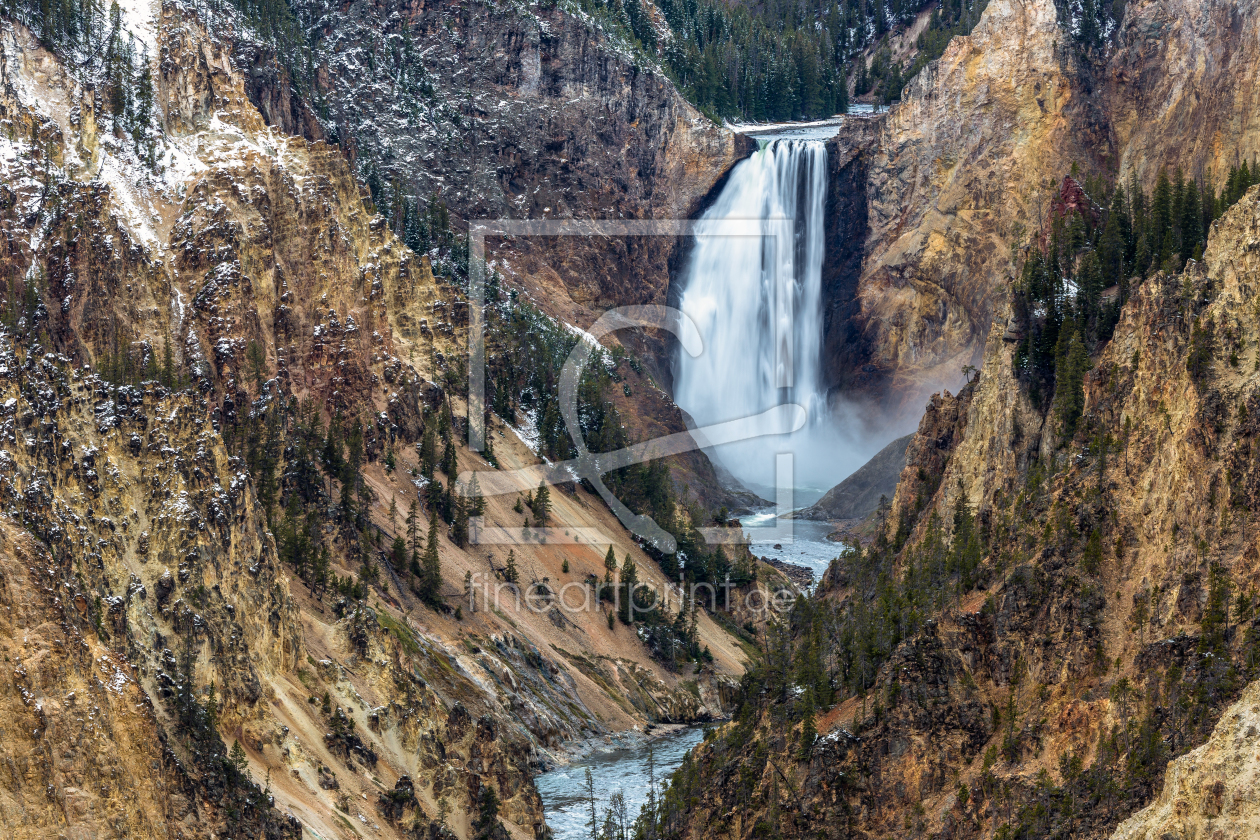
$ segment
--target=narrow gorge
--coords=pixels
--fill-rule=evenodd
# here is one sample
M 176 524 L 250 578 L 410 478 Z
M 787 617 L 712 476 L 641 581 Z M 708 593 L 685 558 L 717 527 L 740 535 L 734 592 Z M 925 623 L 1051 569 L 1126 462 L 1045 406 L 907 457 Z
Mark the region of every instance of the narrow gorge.
M 0 825 L 12 838 L 424 838 L 432 840 L 752 840 L 762 838 L 1242 838 L 1255 834 L 1260 664 L 1260 281 L 1260 124 L 1255 81 L 1260 1 L 911 0 L 746 4 L 724 0 L 352 0 L 9 0 L 0 4 Z

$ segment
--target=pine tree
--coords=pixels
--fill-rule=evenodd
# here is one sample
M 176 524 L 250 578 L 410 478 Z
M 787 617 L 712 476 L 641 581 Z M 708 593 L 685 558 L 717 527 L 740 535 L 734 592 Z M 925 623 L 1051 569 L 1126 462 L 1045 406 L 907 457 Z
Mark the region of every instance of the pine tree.
M 589 767 L 585 769 L 584 784 L 587 802 L 589 809 L 589 819 L 588 824 L 591 835 L 591 840 L 599 840 L 598 831 L 599 826 L 597 816 L 597 804 L 593 777 Z
M 327 546 L 321 546 L 320 551 L 316 558 L 315 568 L 312 573 L 312 577 L 313 587 L 321 592 L 326 588 L 329 581 L 329 572 L 331 564 L 330 555 Z
M 624 558 L 620 578 L 620 585 L 624 590 L 624 595 L 621 601 L 619 618 L 626 624 L 632 624 L 634 615 L 633 602 L 637 580 L 637 567 L 628 552 Z
M 1069 440 L 1075 435 L 1076 427 L 1084 406 L 1084 395 L 1083 391 L 1084 375 L 1088 367 L 1088 357 L 1078 334 L 1074 329 L 1067 344 L 1067 350 L 1056 369 L 1055 411 L 1063 440 Z
M 408 538 L 410 550 L 410 559 L 412 566 L 417 565 L 420 554 L 418 532 L 418 506 L 417 502 L 414 498 L 410 505 L 408 514 L 405 522 Z
M 974 582 L 974 575 L 983 558 L 983 550 L 973 514 L 965 494 L 960 493 L 955 506 L 950 552 L 950 564 L 952 569 L 959 577 L 959 593 L 970 590 Z
M 1234 585 L 1226 569 L 1218 562 L 1213 562 L 1209 570 L 1209 592 L 1201 623 L 1200 652 L 1211 653 L 1219 657 L 1227 657 L 1228 653 L 1230 591 Z
M 1202 213 L 1199 203 L 1199 189 L 1196 182 L 1190 181 L 1183 193 L 1181 228 L 1181 244 L 1180 251 L 1183 261 L 1191 259 L 1201 244 L 1202 235 L 1201 224 Z
M 467 499 L 459 492 L 453 493 L 452 541 L 461 548 L 468 546 L 469 530 L 469 507 Z
M 617 563 L 614 551 L 614 547 L 610 543 L 604 561 L 605 571 L 605 583 L 611 583 L 615 572 L 617 568 Z
M 432 604 L 439 602 L 442 578 L 438 541 L 438 517 L 434 514 L 430 519 L 425 550 L 422 561 L 421 594 L 424 599 Z
M 481 454 L 486 462 L 495 467 L 499 466 L 493 443 L 494 439 L 493 430 L 489 417 L 485 425 L 485 431 L 484 448 Z
M 812 687 L 805 690 L 804 701 L 803 721 L 799 746 L 797 757 L 799 761 L 806 761 L 810 760 L 818 736 L 815 719 L 815 713 Z
M 1160 264 L 1171 255 L 1163 250 L 1166 243 L 1171 244 L 1172 222 L 1172 186 L 1166 170 L 1161 168 L 1151 202 L 1151 217 L 1148 241 L 1156 263 Z
M 439 409 L 438 434 L 441 438 L 449 444 L 450 442 L 454 424 L 449 402 L 444 401 Z
M 473 825 L 473 837 L 479 840 L 488 840 L 496 835 L 504 832 L 499 823 L 498 817 L 499 809 L 499 799 L 492 786 L 487 782 L 483 780 L 478 801 L 478 810 L 477 817 Z
M 420 471 L 423 476 L 433 479 L 437 461 L 437 448 L 435 432 L 431 424 L 426 424 L 425 430 L 419 450 Z
M 248 764 L 248 758 L 244 750 L 241 746 L 238 740 L 234 740 L 229 756 L 229 760 L 236 773 L 243 775 L 247 772 Z
M 441 469 L 448 477 L 453 479 L 458 473 L 457 455 L 453 442 L 448 440 L 445 445 L 441 462 Z
M 1085 324 L 1092 324 L 1098 317 L 1103 285 L 1103 272 L 1097 252 L 1090 249 L 1082 258 L 1078 278 L 1078 309 Z
M 150 130 L 153 117 L 154 92 L 151 78 L 149 57 L 146 50 L 142 51 L 138 69 L 135 74 L 134 114 L 131 131 L 136 155 L 150 167 L 156 165 L 156 144 Z
M 213 680 L 209 685 L 206 709 L 206 718 L 208 726 L 212 728 L 217 727 L 219 709 L 216 691 L 216 685 Z
M 1170 206 L 1171 235 L 1170 248 L 1164 259 L 1172 255 L 1180 253 L 1182 238 L 1182 226 L 1186 187 L 1182 171 L 1179 167 L 1175 170 L 1172 186 Z
M 1128 221 L 1123 190 L 1118 187 L 1113 191 L 1112 200 L 1099 246 L 1099 258 L 1104 287 L 1122 283 L 1125 279 L 1125 261 Z
M 1144 231 L 1139 238 L 1136 247 L 1134 262 L 1134 269 L 1139 277 L 1144 277 L 1149 271 L 1152 261 L 1154 257 L 1147 234 Z
M 536 524 L 540 526 L 545 525 L 548 519 L 551 508 L 550 493 L 545 481 L 540 481 L 539 486 L 533 497 L 530 507 Z
M 519 582 L 519 573 L 516 564 L 514 550 L 510 549 L 503 576 L 505 581 L 514 585 Z

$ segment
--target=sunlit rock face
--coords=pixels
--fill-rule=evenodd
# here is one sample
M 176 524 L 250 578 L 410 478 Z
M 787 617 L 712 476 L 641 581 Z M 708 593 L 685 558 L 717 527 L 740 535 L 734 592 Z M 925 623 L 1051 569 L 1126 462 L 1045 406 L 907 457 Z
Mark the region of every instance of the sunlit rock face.
M 0 593 L 0 641 L 12 679 L 0 686 L 10 775 L 0 786 L 4 834 L 21 837 L 299 836 L 304 826 L 323 837 L 345 836 L 351 821 L 383 837 L 467 837 L 483 787 L 495 789 L 506 831 L 520 839 L 544 834 L 542 802 L 529 779 L 566 742 L 661 721 L 691 722 L 722 715 L 745 656 L 727 633 L 702 617 L 700 631 L 716 662 L 686 679 L 660 666 L 631 629 L 609 627 L 603 611 L 576 612 L 569 620 L 512 606 L 455 613 L 466 572 L 493 577 L 503 555 L 463 549 L 444 530 L 437 537 L 450 610 L 432 610 L 413 597 L 403 563 L 352 598 L 337 589 L 382 560 L 370 534 L 393 534 L 417 494 L 415 445 L 442 402 L 465 411 L 452 368 L 467 351 L 466 295 L 396 237 L 365 197 L 346 151 L 326 141 L 305 105 L 265 86 L 282 76 L 235 12 L 167 3 L 130 5 L 120 12 L 122 31 L 135 33 L 137 62 L 147 57 L 153 88 L 152 159 L 143 159 L 80 68 L 44 48 L 31 30 L 7 19 L 0 26 L 0 277 L 6 306 L 0 330 Z M 261 472 L 246 465 L 259 441 L 231 435 L 258 408 L 275 418 L 359 421 L 367 539 L 334 523 L 331 482 L 299 507 L 329 551 L 329 580 L 311 586 L 283 551 L 285 511 L 267 503 Z M 665 586 L 659 570 L 591 493 L 556 494 L 555 522 L 595 527 L 619 535 L 618 560 L 633 556 L 641 578 Z M 519 563 L 539 580 L 603 573 L 604 546 L 539 546 L 518 551 Z M 534 452 L 498 424 L 500 457 L 510 466 L 536 464 Z M 490 502 L 488 515 L 519 523 L 509 499 Z M 460 465 L 489 467 L 462 447 Z

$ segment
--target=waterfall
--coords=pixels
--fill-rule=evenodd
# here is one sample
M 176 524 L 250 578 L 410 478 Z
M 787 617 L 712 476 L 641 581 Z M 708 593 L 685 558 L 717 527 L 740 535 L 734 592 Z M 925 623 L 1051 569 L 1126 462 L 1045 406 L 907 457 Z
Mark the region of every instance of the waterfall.
M 823 317 L 821 285 L 827 181 L 826 148 L 821 140 L 773 140 L 735 167 L 717 200 L 696 224 L 693 250 L 680 278 L 680 308 L 695 321 L 705 346 L 697 358 L 680 351 L 675 364 L 675 400 L 699 427 L 748 417 L 778 405 L 794 403 L 807 410 L 807 426 L 794 434 L 752 439 L 711 449 L 710 455 L 745 484 L 763 495 L 774 483 L 774 452 L 793 452 L 796 486 L 822 491 L 839 482 L 856 466 L 828 405 L 821 367 Z M 761 235 L 731 236 L 732 221 L 760 220 Z

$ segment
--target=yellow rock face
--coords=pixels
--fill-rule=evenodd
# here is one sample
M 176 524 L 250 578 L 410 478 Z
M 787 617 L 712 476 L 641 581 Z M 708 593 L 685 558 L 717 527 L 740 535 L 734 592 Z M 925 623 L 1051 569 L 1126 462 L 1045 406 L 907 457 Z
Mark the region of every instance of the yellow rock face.
M 1254 72 L 1260 20 L 1254 9 L 1223 0 L 1146 0 L 1128 3 L 1116 43 L 1105 55 L 1084 59 L 1060 24 L 1054 0 L 993 0 L 970 36 L 954 38 L 942 57 L 908 84 L 901 103 L 890 110 L 871 149 L 866 187 L 870 226 L 859 288 L 862 334 L 873 364 L 890 377 L 890 403 L 916 413 L 931 389 L 961 385 L 960 366 L 981 359 L 991 319 L 1000 313 L 1026 246 L 1047 225 L 1048 192 L 1071 170 L 1115 177 L 1127 190 L 1133 177 L 1149 191 L 1161 168 L 1176 169 L 1220 189 L 1230 168 L 1260 153 L 1260 120 L 1254 106 L 1258 90 Z
M 37 322 L 0 328 L 0 652 L 0 762 L 0 835 L 23 837 L 86 837 L 299 836 L 290 813 L 320 837 L 467 837 L 482 786 L 495 788 L 507 830 L 523 840 L 542 832 L 542 803 L 530 777 L 565 742 L 660 720 L 691 721 L 719 714 L 728 704 L 745 655 L 732 637 L 705 616 L 698 631 L 716 660 L 700 674 L 672 674 L 653 660 L 630 627 L 608 627 L 603 609 L 561 618 L 516 605 L 474 610 L 460 600 L 465 572 L 494 578 L 507 549 L 461 548 L 439 535 L 449 614 L 422 607 L 402 580 L 386 575 L 359 607 L 301 584 L 277 552 L 278 510 L 269 519 L 243 461 L 245 441 L 225 444 L 223 431 L 258 398 L 300 401 L 326 419 L 339 412 L 363 420 L 370 522 L 390 541 L 416 492 L 414 442 L 467 352 L 468 304 L 429 261 L 404 247 L 367 205 L 340 149 L 270 130 L 250 102 L 232 56 L 233 35 L 168 4 L 153 23 L 160 35 L 154 67 L 164 146 L 158 168 L 137 167 L 107 127 L 103 106 L 18 24 L 0 36 L 0 121 L 16 140 L 0 161 L 0 278 L 6 285 L 36 277 L 47 310 Z M 632 555 L 642 579 L 664 586 L 661 573 L 593 494 L 556 491 L 553 523 L 613 534 L 619 560 Z M 251 803 L 232 799 L 231 775 L 178 712 L 188 694 L 208 709 L 213 685 L 216 735 L 240 745 L 257 790 Z M 560 583 L 602 573 L 604 547 L 528 545 L 517 553 L 523 576 Z M 128 354 L 160 366 L 167 351 L 190 385 L 174 392 L 153 382 L 120 387 L 99 376 Z M 348 581 L 376 549 L 327 525 L 333 574 Z M 715 147 L 676 156 L 683 170 L 733 151 L 730 133 L 679 124 Z M 493 430 L 500 459 L 511 469 L 539 460 L 501 424 Z M 519 527 L 507 497 L 490 501 L 487 516 Z M 488 468 L 461 445 L 460 466 Z M 380 463 L 391 444 L 399 451 L 396 471 Z M 46 159 L 58 165 L 56 184 L 45 185 Z M 15 208 L 34 208 L 35 228 Z
M 1239 700 L 1225 711 L 1207 743 L 1168 765 L 1162 791 L 1156 800 L 1120 825 L 1112 835 L 1112 840 L 1161 840 L 1166 837 L 1242 840 L 1260 835 L 1260 737 L 1260 686 L 1260 682 L 1250 685 Z
M 1074 160 L 1086 159 L 1080 130 L 1082 103 L 1059 57 L 1058 46 L 1064 39 L 1053 0 L 994 0 L 970 36 L 954 38 L 940 60 L 926 68 L 907 87 L 903 101 L 889 113 L 872 150 L 868 186 L 870 232 L 860 286 L 861 314 L 874 365 L 894 371 L 892 400 L 916 407 L 934 385 L 959 383 L 961 365 L 977 360 L 991 319 L 1015 272 L 1014 250 L 1034 232 L 1044 208 L 1037 203 L 1047 183 L 1059 180 Z

